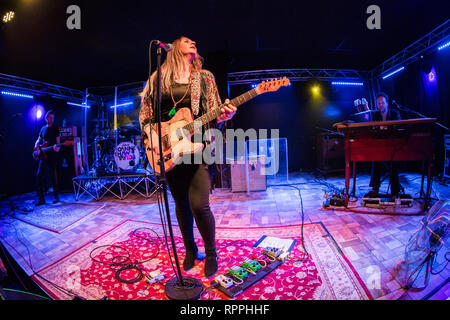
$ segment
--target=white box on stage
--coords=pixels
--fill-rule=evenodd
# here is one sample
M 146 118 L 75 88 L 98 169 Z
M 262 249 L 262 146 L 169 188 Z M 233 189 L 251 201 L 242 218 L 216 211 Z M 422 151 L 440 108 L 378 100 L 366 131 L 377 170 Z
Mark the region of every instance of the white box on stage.
M 235 159 L 229 159 L 228 162 L 231 168 L 231 184 L 232 192 L 239 192 L 262 191 L 266 190 L 267 185 L 266 182 L 267 177 L 265 174 L 265 156 L 250 155 L 247 157 L 239 157 Z

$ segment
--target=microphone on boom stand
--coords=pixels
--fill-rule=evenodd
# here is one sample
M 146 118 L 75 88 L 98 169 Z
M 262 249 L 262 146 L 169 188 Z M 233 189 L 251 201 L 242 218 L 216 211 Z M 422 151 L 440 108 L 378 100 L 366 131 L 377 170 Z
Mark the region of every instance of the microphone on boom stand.
M 156 97 L 155 102 L 156 118 L 158 126 L 157 130 L 159 147 L 161 173 L 159 179 L 159 190 L 162 190 L 163 194 L 167 223 L 169 231 L 176 268 L 175 272 L 176 277 L 169 280 L 165 283 L 165 293 L 168 298 L 172 300 L 198 300 L 203 292 L 203 285 L 199 280 L 192 277 L 183 277 L 181 270 L 174 239 L 169 207 L 166 178 L 165 173 L 162 143 L 161 120 L 161 61 L 162 47 L 167 52 L 173 49 L 172 44 L 164 43 L 158 40 L 153 40 L 151 43 L 155 42 L 157 46 L 157 75 L 156 79 L 157 83 Z M 161 221 L 164 226 L 164 222 L 161 214 Z M 150 81 L 151 73 L 149 76 L 149 83 Z

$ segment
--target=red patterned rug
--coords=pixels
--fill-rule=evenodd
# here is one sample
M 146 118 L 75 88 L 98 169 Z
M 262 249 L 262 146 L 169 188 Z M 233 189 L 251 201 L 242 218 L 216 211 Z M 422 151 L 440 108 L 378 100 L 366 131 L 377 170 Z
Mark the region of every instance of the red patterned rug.
M 175 274 L 170 264 L 166 246 L 159 243 L 158 237 L 155 232 L 162 238 L 163 232 L 161 225 L 131 220 L 127 220 L 111 230 L 67 256 L 39 271 L 39 275 L 53 283 L 53 285 L 34 275 L 33 279 L 55 299 L 72 299 L 57 287 L 63 288 L 89 300 L 95 300 L 105 298 L 116 300 L 133 300 L 166 299 L 163 283 Z M 233 299 L 240 300 L 362 300 L 372 299 L 371 295 L 353 267 L 341 252 L 332 238 L 320 222 L 304 225 L 305 246 L 311 257 L 307 262 L 288 262 L 281 265 L 261 280 Z M 302 253 L 300 225 L 288 227 L 254 228 L 247 229 L 217 228 L 216 239 L 219 257 L 219 270 L 217 274 L 224 274 L 229 268 L 262 249 L 253 247 L 263 235 L 287 239 L 297 240 L 291 255 L 299 257 Z M 133 284 L 124 283 L 117 280 L 115 276 L 117 268 L 108 266 L 114 256 L 124 256 L 115 261 L 129 257 L 131 261 L 142 261 L 154 258 L 139 265 L 147 272 L 158 270 L 164 273 L 167 277 L 160 283 L 148 285 L 144 278 Z M 195 267 L 184 274 L 201 280 L 206 288 L 210 286 L 210 279 L 205 278 L 203 274 L 204 262 L 199 262 Z M 213 288 L 208 288 L 202 295 L 202 299 L 229 299 L 225 294 Z M 174 230 L 177 249 L 181 263 L 185 255 L 183 243 L 177 226 Z M 134 271 L 126 271 L 119 276 L 123 279 L 135 279 L 138 273 Z M 203 245 L 201 240 L 196 241 L 201 249 Z M 196 239 L 202 239 L 196 229 Z

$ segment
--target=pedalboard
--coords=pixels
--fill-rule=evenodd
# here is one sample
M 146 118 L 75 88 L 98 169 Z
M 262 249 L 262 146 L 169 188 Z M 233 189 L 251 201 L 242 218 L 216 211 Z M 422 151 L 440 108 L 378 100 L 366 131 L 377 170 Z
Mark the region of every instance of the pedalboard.
M 211 283 L 212 285 L 216 285 L 216 288 L 222 292 L 229 297 L 233 298 L 237 296 L 245 290 L 262 279 L 275 269 L 283 263 L 279 260 L 276 260 L 265 267 L 261 269 L 254 275 L 247 277 L 243 282 L 239 284 L 235 284 L 232 279 L 226 276 L 220 275 L 215 278 Z M 228 278 L 224 282 L 224 277 Z
M 267 247 L 262 250 L 262 252 L 253 254 L 250 258 L 246 258 L 241 264 L 235 265 L 228 269 L 228 271 L 224 274 L 217 275 L 211 283 L 211 285 L 232 299 L 265 277 L 283 263 L 285 256 L 289 254 L 289 252 L 285 252 L 277 248 Z
M 414 200 L 409 194 L 402 194 L 397 197 L 393 197 L 389 195 L 385 194 L 366 194 L 362 199 L 362 205 L 369 208 L 397 207 L 412 207 Z

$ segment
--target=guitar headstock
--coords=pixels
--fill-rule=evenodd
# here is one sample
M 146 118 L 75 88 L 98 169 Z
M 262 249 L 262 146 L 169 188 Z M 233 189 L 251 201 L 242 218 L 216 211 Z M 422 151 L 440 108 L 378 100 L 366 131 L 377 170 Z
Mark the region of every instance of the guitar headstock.
M 254 89 L 256 90 L 258 94 L 266 93 L 267 92 L 271 92 L 279 90 L 282 86 L 287 86 L 290 84 L 290 80 L 288 78 L 284 77 L 283 78 L 268 80 L 270 81 L 263 81 L 257 85 L 258 86 Z

